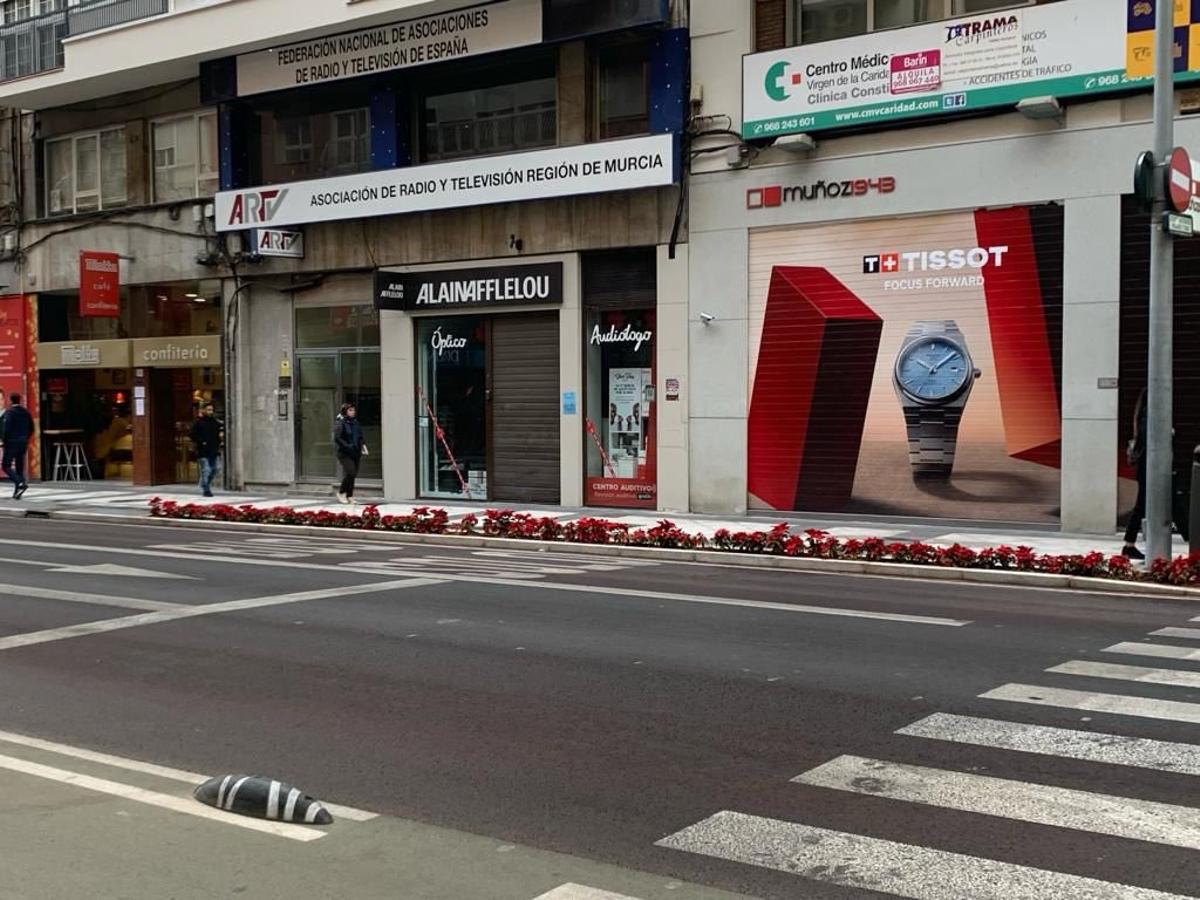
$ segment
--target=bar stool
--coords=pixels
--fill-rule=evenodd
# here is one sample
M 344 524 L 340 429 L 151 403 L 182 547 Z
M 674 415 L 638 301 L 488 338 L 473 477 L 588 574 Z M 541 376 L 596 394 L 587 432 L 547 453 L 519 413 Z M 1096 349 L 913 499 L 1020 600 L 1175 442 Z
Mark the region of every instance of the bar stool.
M 56 447 L 53 475 L 53 481 L 70 481 L 79 482 L 83 480 L 93 480 L 82 442 L 59 442 Z

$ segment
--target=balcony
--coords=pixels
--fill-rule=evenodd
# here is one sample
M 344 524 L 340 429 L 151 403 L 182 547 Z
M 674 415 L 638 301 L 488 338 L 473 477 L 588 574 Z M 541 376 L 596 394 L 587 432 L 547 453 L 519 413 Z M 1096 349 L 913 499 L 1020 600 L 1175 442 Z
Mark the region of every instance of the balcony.
M 67 9 L 0 26 L 0 106 L 36 110 L 77 103 L 148 87 L 196 78 L 202 61 L 269 48 L 276 45 L 356 28 L 379 25 L 463 7 L 463 0 L 66 0 Z
M 63 42 L 66 38 L 170 12 L 172 0 L 85 0 L 78 5 L 26 19 L 0 27 L 0 83 L 61 69 L 65 58 Z
M 173 4 L 172 0 L 85 0 L 78 5 L 70 7 L 67 12 L 68 20 L 68 34 L 73 37 L 85 33 L 171 12 Z
M 62 43 L 67 34 L 67 11 L 57 11 L 0 27 L 0 82 L 9 81 L 61 68 L 64 64 L 64 51 Z

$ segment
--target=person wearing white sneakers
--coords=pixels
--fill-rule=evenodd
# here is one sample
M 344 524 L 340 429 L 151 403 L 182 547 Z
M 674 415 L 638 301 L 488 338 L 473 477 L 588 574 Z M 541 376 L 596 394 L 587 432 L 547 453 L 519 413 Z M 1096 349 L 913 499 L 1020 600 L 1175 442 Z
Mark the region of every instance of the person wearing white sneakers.
M 334 441 L 337 458 L 342 469 L 343 477 L 337 495 L 339 502 L 346 504 L 356 504 L 353 495 L 362 456 L 369 454 L 357 415 L 356 407 L 352 404 L 344 404 L 334 426 Z

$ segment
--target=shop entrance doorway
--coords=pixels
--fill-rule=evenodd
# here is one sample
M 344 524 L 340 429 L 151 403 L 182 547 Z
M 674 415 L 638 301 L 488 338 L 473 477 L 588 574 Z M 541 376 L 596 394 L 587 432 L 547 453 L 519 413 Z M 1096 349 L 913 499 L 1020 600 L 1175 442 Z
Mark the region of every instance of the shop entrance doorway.
M 522 313 L 509 315 L 424 318 L 416 323 L 418 370 L 418 451 L 420 458 L 420 492 L 424 497 L 512 503 L 560 503 L 559 326 L 557 313 Z
M 297 440 L 298 472 L 301 481 L 327 483 L 338 476 L 338 467 L 332 441 L 335 420 L 343 403 L 355 404 L 363 429 L 365 441 L 370 452 L 362 461 L 359 477 L 366 482 L 382 480 L 382 404 L 379 351 L 338 351 L 297 353 L 297 387 L 296 391 L 298 415 Z

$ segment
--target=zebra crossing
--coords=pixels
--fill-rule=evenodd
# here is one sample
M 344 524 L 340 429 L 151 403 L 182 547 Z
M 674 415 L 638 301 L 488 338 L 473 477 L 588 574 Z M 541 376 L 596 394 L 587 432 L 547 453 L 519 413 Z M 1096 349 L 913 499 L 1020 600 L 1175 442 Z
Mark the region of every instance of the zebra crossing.
M 1011 830 L 1024 826 L 1059 828 L 1101 840 L 1136 841 L 1175 851 L 1200 851 L 1200 784 L 1163 802 L 1045 783 L 1046 775 L 1032 777 L 1031 760 L 1050 757 L 1096 767 L 1095 774 L 1111 774 L 1110 766 L 1200 779 L 1200 727 L 1194 743 L 1154 739 L 1137 733 L 1139 720 L 1200 726 L 1200 704 L 1186 699 L 1160 699 L 1122 692 L 1119 683 L 1168 691 L 1200 689 L 1200 670 L 1185 666 L 1200 660 L 1200 627 L 1169 627 L 1149 633 L 1147 642 L 1123 642 L 1101 652 L 1170 660 L 1182 669 L 1103 661 L 1068 660 L 1044 670 L 1061 678 L 1102 679 L 1115 684 L 1112 693 L 1035 684 L 1006 683 L 977 696 L 995 702 L 996 716 L 971 716 L 937 712 L 895 730 L 897 736 L 936 743 L 942 756 L 959 748 L 983 748 L 1011 754 L 1015 778 L 980 774 L 966 762 L 961 770 L 846 754 L 796 775 L 791 782 L 855 802 L 895 804 L 923 824 L 934 809 L 1006 823 Z M 1200 855 L 1191 868 L 1195 874 L 1187 895 L 943 849 L 724 809 L 657 842 L 658 847 L 784 873 L 817 883 L 920 900 L 1182 900 L 1200 897 Z M 1021 721 L 1041 708 L 1070 712 L 1095 712 L 1121 717 L 1122 726 L 1092 731 Z M 910 833 L 923 835 L 929 830 L 919 824 Z M 1185 643 L 1155 644 L 1166 638 Z

